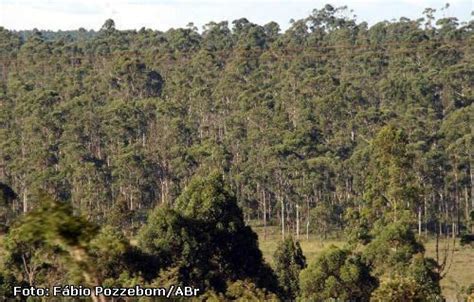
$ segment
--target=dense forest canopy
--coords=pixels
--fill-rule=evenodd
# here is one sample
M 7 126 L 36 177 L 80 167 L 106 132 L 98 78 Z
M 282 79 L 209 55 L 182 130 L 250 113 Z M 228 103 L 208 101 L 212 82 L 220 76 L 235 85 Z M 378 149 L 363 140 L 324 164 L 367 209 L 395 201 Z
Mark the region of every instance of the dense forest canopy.
M 374 176 L 389 182 L 390 158 L 374 162 L 374 136 L 386 124 L 403 133 L 394 143 L 393 157 L 403 157 L 406 172 L 407 184 L 418 190 L 409 206 L 414 213 L 421 211 L 424 227 L 430 227 L 435 219 L 459 228 L 472 209 L 472 164 L 473 36 L 473 22 L 459 25 L 455 18 L 433 20 L 433 11 L 427 8 L 425 18 L 378 23 L 370 27 L 344 16 L 345 9 L 327 6 L 296 22 L 283 34 L 275 22 L 260 26 L 243 19 L 206 25 L 200 34 L 194 26 L 161 32 L 145 29 L 137 31 L 118 31 L 110 19 L 94 36 L 83 30 L 56 34 L 33 31 L 27 39 L 6 29 L 1 30 L 1 134 L 0 179 L 11 186 L 20 197 L 14 205 L 24 211 L 35 207 L 28 199 L 36 190 L 43 189 L 59 200 L 66 200 L 98 222 L 112 209 L 125 202 L 133 217 L 160 203 L 172 202 L 193 175 L 204 174 L 215 168 L 224 171 L 248 219 L 267 219 L 270 224 L 282 212 L 287 228 L 294 228 L 297 206 L 304 221 L 310 218 L 310 208 L 321 207 L 332 216 L 340 217 L 344 210 L 371 202 L 364 185 Z M 389 201 L 379 201 L 382 208 L 394 206 Z M 329 230 L 340 226 L 333 218 Z
M 306 18 L 294 21 L 284 33 L 274 21 L 261 26 L 242 18 L 231 22 L 209 22 L 200 32 L 194 25 L 162 32 L 149 29 L 118 31 L 112 20 L 107 20 L 99 31 L 15 32 L 0 27 L 0 180 L 5 197 L 1 199 L 2 224 L 7 229 L 15 218 L 28 220 L 29 212 L 41 213 L 44 198 L 67 204 L 72 212 L 83 215 L 70 223 L 102 226 L 100 235 L 123 243 L 124 253 L 165 255 L 157 267 L 168 267 L 158 280 L 174 280 L 176 272 L 184 270 L 173 251 L 191 250 L 204 241 L 202 233 L 221 238 L 233 233 L 250 252 L 253 268 L 232 267 L 233 251 L 211 246 L 199 256 L 216 254 L 231 269 L 215 268 L 216 276 L 204 276 L 206 271 L 189 271 L 179 277 L 230 297 L 247 285 L 238 283 L 227 286 L 217 280 L 247 280 L 270 292 L 249 289 L 261 298 L 274 293 L 295 298 L 300 287 L 289 283 L 282 293 L 260 276 L 266 270 L 252 234 L 242 222 L 279 227 L 283 236 L 316 233 L 323 236 L 348 230 L 349 238 L 367 245 L 367 255 L 355 255 L 347 249 L 328 251 L 323 257 L 339 257 L 338 270 L 352 264 L 368 276 L 367 261 L 377 264 L 378 239 L 392 235 L 370 231 L 379 225 L 394 222 L 399 233 L 411 238 L 401 221 L 413 223 L 418 233 L 456 236 L 470 232 L 473 209 L 472 126 L 474 91 L 474 21 L 459 23 L 456 18 L 435 19 L 435 9 L 426 9 L 421 19 L 380 22 L 371 26 L 350 17 L 346 8 L 327 5 Z M 360 287 L 357 296 L 364 301 L 373 290 L 382 297 L 390 284 L 384 281 L 385 269 L 370 284 L 360 285 L 355 278 L 346 282 Z M 163 243 L 147 242 L 147 236 L 164 236 L 181 227 L 188 237 L 163 251 Z M 312 297 L 311 270 L 317 270 L 314 264 L 301 277 L 305 297 Z M 121 228 L 126 236 L 139 238 L 138 247 L 129 246 L 108 228 Z M 61 244 L 71 257 L 85 246 L 79 242 Z M 191 178 L 204 178 L 217 172 L 223 176 L 210 179 L 210 187 Z M 197 259 L 192 255 L 182 255 L 188 261 L 208 261 L 206 265 L 215 267 L 214 259 Z M 406 241 L 413 251 L 404 263 L 414 263 L 411 255 L 420 251 L 412 241 Z M 292 274 L 281 278 L 294 278 L 305 265 L 303 259 Z M 432 285 L 430 298 L 439 294 L 439 289 Z M 331 298 L 331 291 L 313 299 Z M 288 254 L 296 248 L 286 242 Z M 356 297 L 344 291 L 339 297 Z M 411 285 L 402 273 L 402 284 Z M 226 182 L 229 193 L 218 182 Z M 209 283 L 197 284 L 196 277 Z M 217 219 L 228 221 L 222 225 Z

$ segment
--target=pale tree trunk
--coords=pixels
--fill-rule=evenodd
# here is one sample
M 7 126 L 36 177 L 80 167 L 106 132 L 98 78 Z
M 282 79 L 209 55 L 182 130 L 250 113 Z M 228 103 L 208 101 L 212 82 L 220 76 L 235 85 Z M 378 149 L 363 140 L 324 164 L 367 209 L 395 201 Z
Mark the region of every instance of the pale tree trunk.
M 469 161 L 470 165 L 469 166 L 470 174 L 470 178 L 471 198 L 471 210 L 474 210 L 474 181 L 473 164 L 472 155 L 471 157 L 472 152 L 469 152 Z
M 465 198 L 464 196 L 465 202 L 465 217 L 466 221 L 469 221 L 470 216 L 469 215 L 469 196 L 467 188 L 467 186 L 465 186 L 464 188 L 464 192 Z
M 23 203 L 23 211 L 25 214 L 28 210 L 28 199 L 27 195 L 28 195 L 26 187 L 25 187 L 23 191 L 23 199 L 22 197 Z
M 32 286 L 34 285 L 34 281 L 35 273 L 36 269 L 34 267 L 30 267 L 27 263 L 26 259 L 24 254 L 21 255 L 23 267 L 28 279 L 28 283 L 31 287 Z
M 460 219 L 460 201 L 458 187 L 458 174 L 459 173 L 455 172 L 455 203 L 456 223 L 456 227 L 453 222 L 453 237 L 459 233 Z M 456 232 L 455 233 L 454 227 L 455 226 Z
M 424 200 L 424 206 L 423 204 L 424 210 L 424 218 L 425 232 L 426 237 L 428 234 L 428 223 L 427 206 L 427 199 L 425 195 Z M 434 196 L 432 193 L 432 201 L 434 197 Z
M 264 240 L 266 240 L 267 232 L 267 217 L 266 200 L 266 194 L 264 189 L 263 191 L 263 214 L 264 232 Z
M 439 193 L 440 197 L 439 204 L 439 209 L 440 219 L 443 214 L 444 214 L 446 220 L 446 213 L 443 213 L 443 206 L 445 206 L 444 199 L 444 195 L 443 193 Z M 439 222 L 440 226 L 439 227 L 440 236 L 443 236 L 444 233 L 443 226 L 446 223 L 442 223 L 440 220 Z
M 290 204 L 286 203 L 286 210 L 285 208 L 286 216 L 285 221 L 286 225 L 285 228 L 286 228 L 285 232 L 289 234 L 291 234 L 292 230 L 294 233 L 294 224 L 290 224 L 291 220 L 290 213 L 291 215 L 291 209 Z M 292 229 L 293 227 L 293 231 Z
M 281 208 L 281 224 L 282 238 L 284 241 L 285 237 L 285 212 L 284 201 L 282 197 L 283 196 L 280 196 Z
M 309 235 L 310 219 L 310 209 L 309 198 L 310 197 L 306 196 L 307 208 L 306 226 L 306 240 L 309 240 Z
M 165 183 L 165 191 L 164 200 L 165 202 L 169 202 L 168 195 L 169 197 L 169 183 L 168 178 L 166 178 Z
M 300 238 L 300 226 L 299 222 L 300 224 L 299 217 L 299 206 L 297 203 L 296 208 L 296 236 L 298 241 Z
M 269 203 L 268 204 L 268 221 L 270 221 L 271 223 L 272 219 L 272 206 L 271 202 Z
M 419 206 L 418 209 L 418 235 L 421 236 L 422 230 L 422 217 L 421 206 Z
M 161 201 L 161 204 L 164 204 L 165 202 L 165 189 L 164 180 L 162 180 L 164 179 L 160 180 L 161 190 L 161 199 L 160 197 Z

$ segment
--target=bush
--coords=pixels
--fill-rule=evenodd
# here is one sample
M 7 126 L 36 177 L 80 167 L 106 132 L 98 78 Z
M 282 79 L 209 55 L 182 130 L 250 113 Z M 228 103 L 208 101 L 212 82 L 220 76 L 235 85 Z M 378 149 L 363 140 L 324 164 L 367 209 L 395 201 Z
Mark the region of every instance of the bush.
M 343 301 L 368 301 L 371 293 L 377 286 L 378 282 L 370 273 L 370 268 L 366 266 L 359 255 L 353 253 L 346 249 L 342 249 L 332 246 L 320 255 L 315 262 L 311 263 L 308 268 L 302 271 L 300 275 L 301 301 L 323 301 L 335 299 Z

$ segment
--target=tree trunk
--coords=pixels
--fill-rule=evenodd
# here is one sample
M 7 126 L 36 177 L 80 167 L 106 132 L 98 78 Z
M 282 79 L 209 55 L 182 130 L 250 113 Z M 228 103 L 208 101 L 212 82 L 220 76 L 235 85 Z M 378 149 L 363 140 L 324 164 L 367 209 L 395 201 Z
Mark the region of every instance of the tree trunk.
M 266 194 L 264 189 L 263 191 L 263 215 L 264 233 L 264 240 L 266 240 L 267 232 L 267 217 L 266 200 Z
M 424 210 L 424 218 L 425 232 L 426 237 L 428 234 L 428 223 L 427 206 L 427 199 L 425 195 L 424 200 L 424 206 L 423 204 Z M 434 197 L 433 193 L 432 196 Z
M 457 231 L 456 223 L 454 220 L 452 223 L 452 238 L 455 238 L 456 237 Z
M 306 196 L 307 208 L 306 226 L 306 240 L 309 240 L 309 234 L 310 218 L 310 209 L 309 198 L 310 197 Z
M 455 232 L 454 228 L 454 222 L 453 225 L 453 238 L 455 235 L 459 235 L 460 217 L 460 201 L 458 187 L 458 174 L 459 173 L 455 172 L 455 202 L 456 222 L 456 228 L 455 226 L 456 232 Z
M 469 194 L 467 188 L 467 186 L 465 186 L 464 189 L 465 208 L 465 217 L 466 221 L 468 221 L 470 220 L 469 205 Z
M 28 200 L 27 195 L 27 191 L 26 187 L 23 191 L 23 211 L 25 214 L 28 210 Z
M 300 224 L 299 217 L 299 206 L 297 203 L 296 208 L 296 236 L 298 241 L 300 238 L 300 227 L 299 222 Z
M 284 201 L 282 196 L 280 196 L 281 210 L 281 226 L 282 238 L 284 241 L 285 237 L 285 212 Z
M 161 204 L 164 204 L 165 202 L 165 186 L 164 181 L 162 178 L 160 182 L 161 184 L 160 183 L 161 187 Z
M 422 217 L 421 206 L 419 206 L 418 209 L 418 235 L 421 236 L 422 230 Z

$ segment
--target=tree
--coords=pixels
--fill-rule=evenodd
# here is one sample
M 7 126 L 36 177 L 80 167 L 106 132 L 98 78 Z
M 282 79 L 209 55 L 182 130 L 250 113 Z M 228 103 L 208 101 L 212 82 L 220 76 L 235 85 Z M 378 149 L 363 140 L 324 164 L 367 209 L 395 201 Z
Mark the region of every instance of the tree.
M 175 209 L 164 206 L 158 207 L 151 215 L 147 223 L 140 232 L 139 239 L 139 246 L 146 252 L 157 256 L 162 262 L 161 269 L 166 269 L 166 274 L 159 276 L 168 280 L 172 278 L 183 284 L 192 284 L 202 289 L 212 289 L 218 292 L 225 292 L 227 281 L 250 280 L 257 286 L 273 292 L 277 290 L 276 279 L 268 266 L 264 264 L 262 255 L 258 247 L 256 234 L 244 223 L 241 210 L 237 205 L 235 198 L 226 187 L 220 174 L 214 173 L 206 178 L 195 177 L 175 202 Z
M 113 19 L 107 19 L 104 23 L 101 28 L 101 31 L 108 33 L 115 31 L 115 23 Z
M 401 301 L 406 298 L 417 300 L 442 301 L 441 291 L 439 283 L 441 279 L 439 272 L 439 265 L 433 259 L 424 257 L 424 246 L 417 241 L 409 223 L 405 221 L 400 221 L 387 225 L 379 225 L 374 232 L 373 239 L 365 248 L 363 252 L 364 261 L 371 267 L 373 267 L 373 274 L 381 280 L 381 285 L 374 293 L 373 298 L 377 301 L 383 296 L 387 297 L 390 296 L 397 301 Z
M 132 59 L 128 57 L 120 57 L 114 62 L 109 85 L 111 91 L 117 91 L 117 96 L 122 97 L 128 100 L 155 97 L 159 97 L 162 92 L 164 81 L 161 75 L 158 71 L 151 69 L 138 59 Z
M 87 249 L 87 254 L 94 263 L 98 278 L 101 280 L 102 284 L 115 285 L 121 285 L 115 283 L 122 273 L 130 272 L 131 273 L 135 273 L 130 268 L 127 257 L 129 257 L 132 249 L 128 241 L 120 230 L 109 226 L 104 226 L 99 232 L 88 244 Z
M 306 301 L 318 301 L 334 299 L 357 301 L 368 301 L 373 290 L 377 287 L 378 283 L 377 279 L 370 275 L 370 267 L 365 264 L 359 254 L 352 253 L 346 249 L 342 249 L 332 246 L 326 250 L 313 262 L 309 264 L 308 268 L 302 271 L 300 276 L 301 298 Z
M 405 301 L 426 301 L 426 297 L 420 297 L 418 291 L 419 285 L 414 279 L 410 278 L 403 277 L 397 276 L 391 277 L 393 278 L 383 280 L 378 288 L 373 292 L 371 297 L 371 301 L 383 301 L 390 298 L 390 301 L 396 301 L 400 302 Z M 435 300 L 429 300 L 432 301 L 437 301 Z
M 37 207 L 16 221 L 4 239 L 5 254 L 2 265 L 5 269 L 2 277 L 2 286 L 10 287 L 14 279 L 19 284 L 27 286 L 50 287 L 65 283 L 82 283 L 90 287 L 102 285 L 114 286 L 122 286 L 134 278 L 141 276 L 147 277 L 149 273 L 142 263 L 146 261 L 148 266 L 157 260 L 141 254 L 131 246 L 120 230 L 107 226 L 99 230 L 97 226 L 87 221 L 83 216 L 75 215 L 70 204 L 56 201 L 41 193 L 38 197 Z M 92 296 L 94 301 L 106 301 L 103 296 Z
M 342 223 L 341 214 L 341 210 L 335 205 L 331 205 L 326 202 L 321 201 L 318 205 L 311 210 L 310 216 L 312 221 L 312 228 L 316 230 L 316 233 L 320 235 L 322 239 L 326 239 L 329 232 L 332 230 L 340 229 Z
M 462 22 L 453 17 L 438 20 L 434 9 L 425 9 L 426 20 L 402 18 L 370 25 L 356 20 L 347 8 L 328 5 L 314 9 L 309 16 L 291 21 L 289 29 L 282 32 L 274 21 L 262 26 L 243 18 L 232 23 L 209 21 L 201 33 L 194 25 L 162 31 L 152 29 L 120 30 L 108 19 L 100 30 L 45 31 L 41 30 L 14 31 L 0 27 L 0 181 L 13 189 L 18 196 L 7 204 L 9 225 L 40 206 L 36 193 L 42 189 L 60 203 L 68 204 L 89 223 L 112 226 L 126 232 L 126 238 L 100 233 L 113 253 L 109 254 L 97 244 L 84 249 L 97 257 L 100 278 L 128 285 L 143 281 L 149 284 L 172 283 L 179 279 L 202 279 L 206 286 L 219 288 L 217 295 L 225 295 L 229 284 L 242 281 L 247 289 L 264 287 L 242 257 L 235 254 L 241 244 L 249 250 L 249 262 L 265 271 L 255 247 L 256 237 L 245 225 L 264 225 L 266 241 L 269 226 L 280 225 L 283 237 L 294 234 L 299 239 L 303 223 L 307 235 L 345 229 L 353 248 L 362 253 L 369 243 L 382 235 L 374 227 L 400 221 L 407 215 L 410 226 L 418 219 L 418 234 L 454 237 L 469 231 L 469 214 L 473 209 L 472 129 L 471 122 L 474 94 L 472 81 L 474 21 Z M 60 257 L 50 257 L 50 246 L 31 241 L 40 269 L 39 280 L 70 277 L 69 272 L 55 270 L 67 253 L 63 248 Z M 215 198 L 185 191 L 205 191 L 208 185 L 196 185 L 192 178 L 206 178 L 215 168 L 222 172 L 229 194 L 209 188 Z M 139 247 L 124 247 L 147 222 L 146 214 L 156 207 L 156 213 L 149 215 L 150 237 L 144 238 Z M 408 286 L 414 274 L 403 271 L 392 275 Z M 392 268 L 379 265 L 381 282 Z M 402 260 L 409 267 L 417 253 Z M 127 271 L 118 278 L 114 266 Z M 5 284 L 11 284 L 10 272 L 4 276 Z M 84 279 L 84 275 L 75 273 L 75 278 Z M 439 262 L 438 270 L 448 266 Z M 152 236 L 164 239 L 155 243 Z
M 24 282 L 30 286 L 52 286 L 60 281 L 55 278 L 55 269 L 60 271 L 64 269 L 62 261 L 68 261 L 71 265 L 66 269 L 70 271 L 78 270 L 83 281 L 90 286 L 99 286 L 100 282 L 96 269 L 87 252 L 87 246 L 97 232 L 97 227 L 89 223 L 82 217 L 73 215 L 72 207 L 68 204 L 55 201 L 46 195 L 42 194 L 38 196 L 38 207 L 31 211 L 16 223 L 5 238 L 5 246 L 7 254 L 4 260 L 7 268 L 13 273 L 20 282 Z M 102 298 L 93 296 L 94 301 L 103 301 Z M 59 276 L 66 273 L 62 272 Z
M 291 236 L 279 243 L 273 257 L 275 266 L 275 274 L 277 275 L 280 286 L 283 293 L 282 298 L 286 300 L 295 300 L 299 293 L 299 277 L 300 271 L 306 268 L 306 260 L 301 249 L 299 242 L 294 240 Z
M 406 136 L 402 130 L 390 125 L 381 129 L 373 140 L 372 145 L 371 161 L 369 165 L 369 176 L 366 182 L 366 187 L 363 198 L 369 202 L 368 208 L 371 209 L 372 214 L 370 219 L 374 222 L 377 217 L 386 218 L 390 215 L 392 221 L 397 221 L 400 217 L 400 213 L 405 209 L 409 209 L 415 206 L 418 201 L 419 193 L 419 188 L 415 178 L 411 169 L 412 163 L 412 158 L 407 152 L 407 140 Z M 381 215 L 383 211 L 385 215 Z

